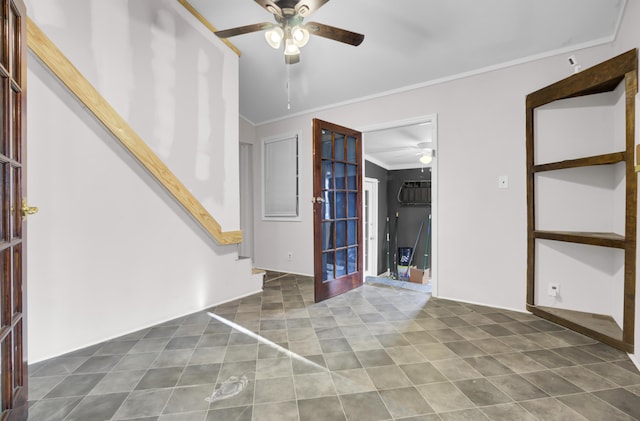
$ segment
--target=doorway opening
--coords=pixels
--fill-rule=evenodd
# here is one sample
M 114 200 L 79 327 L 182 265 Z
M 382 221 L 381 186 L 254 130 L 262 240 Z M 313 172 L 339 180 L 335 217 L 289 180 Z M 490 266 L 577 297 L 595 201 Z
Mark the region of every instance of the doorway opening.
M 376 210 L 378 227 L 375 233 L 371 233 L 371 224 L 363 225 L 363 232 L 371 234 L 365 242 L 365 256 L 376 255 L 375 267 L 369 268 L 365 282 L 379 283 L 432 293 L 437 297 L 437 185 L 437 118 L 435 114 L 407 120 L 390 122 L 363 128 L 364 179 L 377 183 L 378 192 L 375 196 L 371 195 L 365 205 Z

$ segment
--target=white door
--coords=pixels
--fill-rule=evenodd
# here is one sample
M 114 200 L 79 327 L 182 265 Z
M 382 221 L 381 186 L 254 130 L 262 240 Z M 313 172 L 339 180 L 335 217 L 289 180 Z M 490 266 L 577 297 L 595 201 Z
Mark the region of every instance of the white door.
M 371 178 L 364 178 L 363 214 L 364 254 L 364 270 L 365 276 L 378 276 L 378 270 L 378 188 L 379 180 Z

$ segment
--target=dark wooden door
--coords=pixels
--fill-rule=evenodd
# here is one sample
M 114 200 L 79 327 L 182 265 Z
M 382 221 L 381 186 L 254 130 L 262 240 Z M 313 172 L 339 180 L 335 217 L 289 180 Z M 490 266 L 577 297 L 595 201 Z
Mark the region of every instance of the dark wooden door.
M 26 234 L 23 219 L 24 200 L 26 181 L 25 159 L 26 143 L 26 125 L 23 117 L 26 113 L 26 34 L 27 16 L 23 0 L 0 0 L 2 5 L 0 20 L 2 41 L 0 45 L 0 73 L 2 80 L 0 86 L 0 119 L 2 130 L 0 145 L 0 176 L 2 183 L 0 194 L 0 366 L 1 373 L 0 379 L 1 420 L 27 420 L 26 310 L 25 249 L 23 238 Z
M 314 253 L 315 301 L 318 302 L 345 292 L 362 285 L 363 280 L 362 215 L 362 162 L 361 133 L 354 130 L 316 119 L 313 121 L 314 205 Z

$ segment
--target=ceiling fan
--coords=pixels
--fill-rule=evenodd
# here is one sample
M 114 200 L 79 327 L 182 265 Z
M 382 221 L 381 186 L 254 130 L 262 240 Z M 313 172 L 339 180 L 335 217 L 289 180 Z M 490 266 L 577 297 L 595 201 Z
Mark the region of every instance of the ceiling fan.
M 355 46 L 360 45 L 364 39 L 364 35 L 339 28 L 315 22 L 303 23 L 303 20 L 328 2 L 330 0 L 254 0 L 261 6 L 275 17 L 276 23 L 263 22 L 214 32 L 220 38 L 226 38 L 259 31 L 266 31 L 265 36 L 269 45 L 278 50 L 284 41 L 285 64 L 294 64 L 300 62 L 300 48 L 307 44 L 310 35 L 315 35 Z
M 421 141 L 413 145 L 398 146 L 388 149 L 385 148 L 381 149 L 373 149 L 369 154 L 393 154 L 405 157 L 409 156 L 413 154 L 421 164 L 426 165 L 430 164 L 435 156 L 436 152 L 431 141 Z

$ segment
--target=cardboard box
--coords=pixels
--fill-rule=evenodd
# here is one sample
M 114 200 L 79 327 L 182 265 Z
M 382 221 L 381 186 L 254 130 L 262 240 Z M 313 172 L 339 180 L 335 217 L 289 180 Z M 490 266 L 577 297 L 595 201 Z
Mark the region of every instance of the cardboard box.
M 427 284 L 429 281 L 429 270 L 428 268 L 425 272 L 421 269 L 413 268 L 414 267 L 410 268 L 410 274 L 409 281 L 415 283 L 423 284 Z

